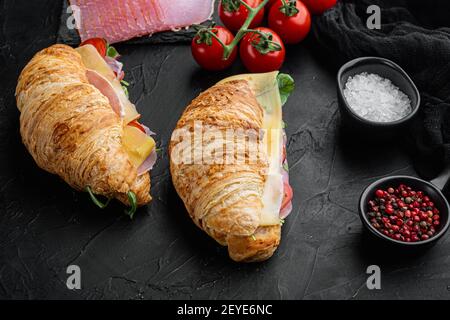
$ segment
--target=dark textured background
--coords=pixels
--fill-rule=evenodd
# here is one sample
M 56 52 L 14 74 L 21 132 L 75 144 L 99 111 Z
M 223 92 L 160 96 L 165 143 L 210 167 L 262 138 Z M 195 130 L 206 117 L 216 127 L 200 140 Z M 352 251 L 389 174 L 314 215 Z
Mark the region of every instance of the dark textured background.
M 58 178 L 38 169 L 21 143 L 14 91 L 19 72 L 34 53 L 56 41 L 61 5 L 60 1 L 40 0 L 0 0 L 0 293 L 1 298 L 54 298 L 77 299 L 93 298 L 156 299 L 174 298 L 339 299 L 450 298 L 450 241 L 447 235 L 435 247 L 421 255 L 390 252 L 365 237 L 356 209 L 359 193 L 365 186 L 378 177 L 397 173 L 414 174 L 409 155 L 403 147 L 391 141 L 378 146 L 348 144 L 350 140 L 341 138 L 335 91 L 335 68 L 326 64 L 330 57 L 321 55 L 312 38 L 302 45 L 288 48 L 287 60 L 282 70 L 295 77 L 297 89 L 284 108 L 284 117 L 288 125 L 290 173 L 294 194 L 294 209 L 283 228 L 282 244 L 271 260 L 264 263 L 247 265 L 234 263 L 228 258 L 226 249 L 220 247 L 191 223 L 171 183 L 168 167 L 167 142 L 179 116 L 191 99 L 223 77 L 245 71 L 239 64 L 225 73 L 215 74 L 201 71 L 191 59 L 189 45 L 119 45 L 127 73 L 126 79 L 131 83 L 131 97 L 143 115 L 144 122 L 158 133 L 157 139 L 164 155 L 152 172 L 154 201 L 148 206 L 139 210 L 133 222 L 122 214 L 122 206 L 115 204 L 104 211 L 97 210 L 85 194 L 74 192 Z M 369 291 L 366 287 L 366 267 L 371 264 L 379 264 L 382 271 L 382 290 Z M 70 291 L 66 288 L 66 267 L 71 264 L 80 265 L 82 272 L 82 290 Z

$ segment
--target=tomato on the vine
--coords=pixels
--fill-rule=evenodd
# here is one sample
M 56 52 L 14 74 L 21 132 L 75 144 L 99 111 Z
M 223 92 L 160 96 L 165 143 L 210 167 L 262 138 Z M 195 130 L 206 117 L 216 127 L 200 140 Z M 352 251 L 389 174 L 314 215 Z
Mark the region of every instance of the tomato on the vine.
M 302 1 L 307 7 L 312 14 L 319 15 L 336 5 L 337 0 L 302 0 Z
M 221 0 L 219 4 L 219 16 L 221 20 L 226 27 L 233 32 L 237 32 L 242 26 L 245 22 L 249 14 L 249 10 L 238 0 Z M 264 17 L 264 8 L 262 8 L 256 15 L 249 27 L 252 28 L 256 27 L 260 25 Z M 251 7 L 254 8 L 258 7 L 262 2 L 262 0 L 242 0 Z
M 243 38 L 240 45 L 240 56 L 243 63 L 250 72 L 268 72 L 278 70 L 283 64 L 285 56 L 285 48 L 281 39 L 273 30 L 263 27 L 259 27 L 255 29 L 256 32 L 249 31 Z
M 306 6 L 301 1 L 295 0 L 277 0 L 270 9 L 268 19 L 270 28 L 277 32 L 284 42 L 288 44 L 294 44 L 303 40 L 309 33 L 311 26 L 311 16 Z
M 80 46 L 86 45 L 89 44 L 94 46 L 102 57 L 105 57 L 107 52 L 108 45 L 106 40 L 102 38 L 90 38 L 81 43 Z
M 232 33 L 226 28 L 220 26 L 216 26 L 210 29 L 203 29 L 199 31 L 192 41 L 191 46 L 192 55 L 198 64 L 205 69 L 215 71 L 226 69 L 233 63 L 237 55 L 237 50 L 235 47 L 227 59 L 224 59 L 224 49 L 222 45 L 211 33 L 213 33 L 224 45 L 228 45 L 233 41 L 234 37 Z
M 266 5 L 266 6 L 269 10 L 271 7 L 277 0 L 269 0 L 269 1 Z

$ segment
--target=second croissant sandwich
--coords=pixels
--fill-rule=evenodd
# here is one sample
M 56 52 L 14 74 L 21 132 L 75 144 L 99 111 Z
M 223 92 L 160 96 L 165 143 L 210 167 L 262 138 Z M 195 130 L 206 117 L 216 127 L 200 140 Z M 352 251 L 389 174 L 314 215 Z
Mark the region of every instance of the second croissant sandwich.
M 272 256 L 280 242 L 283 219 L 289 214 L 292 208 L 292 190 L 289 184 L 286 157 L 286 141 L 282 117 L 282 103 L 293 88 L 293 80 L 289 76 L 273 72 L 262 74 L 252 74 L 240 75 L 225 79 L 201 94 L 186 108 L 172 136 L 169 150 L 170 154 L 170 168 L 174 185 L 194 223 L 222 245 L 227 246 L 230 257 L 236 261 L 249 262 L 266 260 Z
M 137 206 L 150 202 L 150 178 L 149 171 L 156 159 L 155 143 L 148 128 L 138 122 L 139 116 L 133 104 L 129 101 L 119 79 L 124 76 L 120 69 L 113 69 L 121 64 L 109 56 L 103 56 L 95 46 L 87 44 L 76 49 L 63 45 L 54 45 L 37 53 L 24 69 L 19 78 L 16 91 L 17 105 L 20 112 L 20 131 L 23 142 L 39 167 L 62 178 L 75 189 L 89 192 L 94 202 L 101 207 L 105 205 L 98 200 L 96 195 L 117 199 L 132 208 L 127 213 L 132 216 Z

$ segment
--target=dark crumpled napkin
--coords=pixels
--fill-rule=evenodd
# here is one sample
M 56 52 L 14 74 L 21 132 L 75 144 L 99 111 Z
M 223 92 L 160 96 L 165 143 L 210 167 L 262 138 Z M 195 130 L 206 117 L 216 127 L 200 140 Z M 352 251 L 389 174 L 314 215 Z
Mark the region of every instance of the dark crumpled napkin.
M 156 33 L 151 36 L 145 36 L 129 40 L 124 43 L 131 44 L 151 44 L 174 43 L 189 43 L 196 34 L 196 30 L 192 27 L 187 29 L 182 28 L 180 31 L 169 31 Z M 74 29 L 69 29 L 66 23 L 71 14 L 66 12 L 69 4 L 68 0 L 63 0 L 60 24 L 58 31 L 57 42 L 73 46 L 79 45 L 81 41 L 78 32 Z M 212 23 L 210 20 L 202 24 L 209 25 Z
M 416 148 L 415 165 L 417 171 L 423 178 L 431 178 L 437 175 L 446 164 L 450 164 L 450 1 L 446 0 L 349 0 L 342 1 L 335 7 L 316 19 L 314 23 L 314 34 L 319 43 L 333 53 L 338 53 L 343 61 L 362 56 L 378 56 L 390 59 L 399 64 L 413 79 L 421 93 L 422 103 L 420 115 L 411 127 L 410 137 Z M 374 4 L 381 8 L 381 30 L 371 30 L 366 27 L 366 21 L 370 14 L 366 13 L 367 7 Z

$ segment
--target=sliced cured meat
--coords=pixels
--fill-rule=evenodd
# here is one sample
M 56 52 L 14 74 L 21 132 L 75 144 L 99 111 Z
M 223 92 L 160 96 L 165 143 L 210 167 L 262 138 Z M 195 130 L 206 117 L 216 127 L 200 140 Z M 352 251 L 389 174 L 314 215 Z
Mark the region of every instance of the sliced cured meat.
M 140 175 L 144 174 L 149 171 L 152 170 L 157 160 L 157 154 L 156 149 L 153 149 L 153 150 L 151 153 L 142 164 L 138 167 L 137 171 L 138 175 Z
M 110 43 L 114 43 L 146 35 L 150 35 L 156 32 L 174 29 L 184 27 L 203 22 L 211 17 L 213 10 L 214 0 L 185 0 L 181 1 L 173 0 L 69 0 L 71 5 L 78 6 L 80 13 L 74 17 L 80 19 L 78 22 L 80 26 L 79 32 L 82 41 L 95 37 L 105 38 Z
M 96 87 L 103 95 L 107 97 L 113 110 L 115 111 L 117 115 L 122 116 L 124 115 L 124 108 L 115 90 L 107 79 L 97 72 L 96 71 L 87 69 L 86 73 L 89 83 Z
M 116 97 L 120 100 L 121 110 L 121 116 L 123 116 L 125 123 L 128 123 L 140 117 L 139 116 L 134 105 L 129 100 L 124 92 L 120 82 L 108 64 L 99 54 L 95 47 L 89 44 L 87 44 L 75 49 L 79 53 L 86 68 L 90 70 L 94 70 L 109 82 L 110 86 L 114 89 Z M 90 76 L 96 77 L 92 80 L 99 82 L 104 79 L 99 79 L 95 74 Z M 116 112 L 115 106 L 112 106 Z M 108 86 L 108 92 L 110 91 Z
M 136 23 L 136 26 L 138 30 L 145 30 L 146 26 L 146 24 L 141 10 L 133 10 L 133 8 L 137 5 L 137 1 L 133 0 L 129 1 L 124 1 L 124 4 L 127 10 L 132 16 Z
M 194 0 L 176 1 L 176 6 L 173 2 L 175 1 L 160 0 L 162 1 L 158 1 L 163 16 L 162 18 L 164 23 L 167 28 L 177 28 L 191 25 L 192 24 L 198 24 L 206 20 L 211 16 L 213 9 L 213 1 L 199 0 Z

